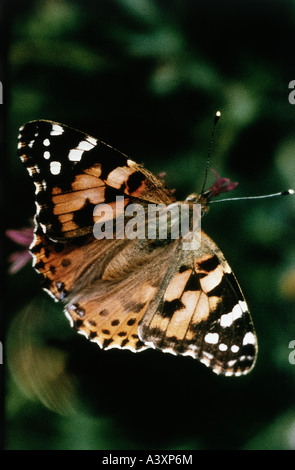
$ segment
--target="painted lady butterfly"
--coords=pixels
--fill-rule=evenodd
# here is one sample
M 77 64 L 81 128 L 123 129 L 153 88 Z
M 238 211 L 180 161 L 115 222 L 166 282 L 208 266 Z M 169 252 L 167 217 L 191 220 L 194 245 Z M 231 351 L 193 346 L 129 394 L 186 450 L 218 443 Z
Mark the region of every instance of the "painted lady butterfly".
M 35 269 L 44 277 L 44 289 L 58 301 L 66 302 L 65 312 L 72 325 L 81 333 L 104 349 L 116 347 L 138 352 L 150 347 L 175 354 L 192 356 L 211 368 L 215 373 L 229 376 L 246 374 L 253 368 L 257 353 L 257 340 L 247 305 L 236 279 L 223 254 L 213 241 L 202 231 L 201 244 L 197 250 L 183 250 L 183 237 L 177 240 L 117 239 L 96 239 L 93 234 L 94 209 L 97 204 L 113 205 L 117 196 L 124 196 L 124 206 L 134 201 L 145 207 L 149 203 L 169 205 L 175 201 L 173 194 L 165 186 L 163 181 L 110 146 L 84 133 L 54 122 L 40 120 L 28 123 L 20 128 L 18 153 L 34 182 L 36 190 L 35 238 L 30 248 Z M 196 202 L 202 205 L 202 213 L 207 213 L 209 200 L 221 191 L 216 184 L 209 191 L 187 197 L 186 203 Z M 230 180 L 219 179 L 220 184 Z

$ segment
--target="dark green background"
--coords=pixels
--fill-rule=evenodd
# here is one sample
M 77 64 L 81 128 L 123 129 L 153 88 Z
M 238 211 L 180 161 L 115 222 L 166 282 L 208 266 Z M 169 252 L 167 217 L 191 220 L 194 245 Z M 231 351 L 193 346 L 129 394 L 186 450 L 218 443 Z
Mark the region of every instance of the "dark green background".
M 7 91 L 7 152 L 5 202 L 7 227 L 18 229 L 29 224 L 34 212 L 33 185 L 16 154 L 18 127 L 28 121 L 41 118 L 58 121 L 87 132 L 119 149 L 154 172 L 166 171 L 167 186 L 176 189 L 176 197 L 181 200 L 191 192 L 200 190 L 214 114 L 219 109 L 222 113 L 213 147 L 212 166 L 222 175 L 240 183 L 233 196 L 253 195 L 279 191 L 295 186 L 295 107 L 288 102 L 289 82 L 295 79 L 294 50 L 295 2 L 290 0 L 228 1 L 200 0 L 47 0 L 40 1 L 10 2 Z M 29 265 L 6 281 L 6 343 L 5 448 L 12 449 L 295 449 L 295 366 L 289 363 L 289 342 L 295 339 L 295 247 L 294 243 L 295 197 L 286 198 L 228 203 L 213 206 L 202 226 L 221 247 L 238 278 L 252 312 L 260 347 L 257 365 L 249 376 L 235 379 L 218 377 L 193 359 L 149 351 L 139 354 L 119 350 L 103 351 L 72 330 L 59 305 L 41 292 L 39 277 Z M 19 248 L 10 241 L 6 246 L 9 254 Z M 211 174 L 207 186 L 215 181 Z

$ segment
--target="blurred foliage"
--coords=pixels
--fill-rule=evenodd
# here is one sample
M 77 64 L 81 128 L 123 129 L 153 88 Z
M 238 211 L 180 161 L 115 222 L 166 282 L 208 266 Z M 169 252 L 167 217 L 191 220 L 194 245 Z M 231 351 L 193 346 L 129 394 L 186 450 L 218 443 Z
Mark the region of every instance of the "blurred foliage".
M 218 108 L 222 112 L 213 147 L 212 165 L 220 175 L 240 182 L 234 196 L 256 195 L 295 187 L 295 107 L 288 102 L 288 83 L 294 79 L 294 52 L 295 0 L 223 0 L 40 0 L 21 2 L 13 1 L 9 2 L 10 16 L 8 62 L 10 90 L 8 113 L 8 145 L 6 196 L 6 220 L 8 228 L 17 229 L 29 225 L 34 212 L 33 186 L 16 154 L 18 127 L 27 121 L 42 118 L 65 123 L 104 140 L 155 172 L 165 171 L 167 186 L 175 188 L 179 200 L 201 187 L 213 117 Z M 288 362 L 290 340 L 295 340 L 295 197 L 227 203 L 213 207 L 202 225 L 223 250 L 239 279 L 252 312 L 260 347 L 257 365 L 249 376 L 236 379 L 218 377 L 193 360 L 150 351 L 135 355 L 127 351 L 103 351 L 70 329 L 61 307 L 40 291 L 40 279 L 29 265 L 7 280 L 6 297 L 7 348 L 6 353 L 6 449 L 295 449 L 295 366 Z M 8 254 L 15 251 L 15 245 L 9 240 L 6 247 Z

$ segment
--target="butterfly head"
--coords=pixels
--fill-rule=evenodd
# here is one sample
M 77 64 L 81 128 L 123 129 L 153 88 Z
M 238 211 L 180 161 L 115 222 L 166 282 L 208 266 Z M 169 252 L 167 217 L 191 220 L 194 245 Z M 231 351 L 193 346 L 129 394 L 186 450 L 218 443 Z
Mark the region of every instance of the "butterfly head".
M 202 216 L 208 212 L 209 208 L 209 203 L 211 199 L 217 196 L 222 193 L 230 191 L 236 188 L 238 184 L 237 182 L 231 182 L 229 178 L 221 178 L 216 171 L 212 169 L 212 172 L 216 175 L 216 180 L 214 184 L 206 191 L 200 194 L 196 194 L 194 193 L 189 195 L 185 200 L 194 203 L 201 204 L 202 208 Z

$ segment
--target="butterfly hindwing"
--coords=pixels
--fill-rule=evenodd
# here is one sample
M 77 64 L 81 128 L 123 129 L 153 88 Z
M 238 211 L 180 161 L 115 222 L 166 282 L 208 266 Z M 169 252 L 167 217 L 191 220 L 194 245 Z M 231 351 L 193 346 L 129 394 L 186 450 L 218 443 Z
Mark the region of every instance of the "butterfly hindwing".
M 66 312 L 73 325 L 90 340 L 96 342 L 105 349 L 116 348 L 129 349 L 133 351 L 142 350 L 149 346 L 139 339 L 138 324 L 158 291 L 158 287 L 166 273 L 167 267 L 171 261 L 171 256 L 176 246 L 175 242 L 167 246 L 158 246 L 151 250 L 147 243 L 134 240 L 122 246 L 120 250 L 110 247 L 110 258 L 108 263 L 103 265 L 99 276 L 89 278 L 85 273 L 84 285 L 77 291 L 70 295 L 67 301 Z M 97 270 L 100 263 L 98 261 Z
M 34 236 L 34 240 L 30 248 L 33 259 L 33 266 L 43 277 L 43 288 L 53 296 L 57 301 L 67 301 L 75 292 L 79 292 L 84 286 L 85 282 L 90 282 L 93 277 L 99 277 L 104 267 L 107 263 L 115 245 L 117 250 L 119 249 L 118 244 L 113 240 L 96 240 L 90 235 L 65 242 L 64 241 L 54 242 L 47 237 L 37 225 Z M 120 244 L 125 244 L 123 239 Z
M 223 255 L 217 245 L 202 231 L 202 242 L 199 250 L 195 252 L 180 250 L 175 271 L 164 282 L 160 292 L 154 300 L 154 304 L 147 311 L 140 324 L 140 337 L 147 344 L 175 354 L 189 355 L 198 359 L 206 365 L 211 367 L 217 374 L 236 375 L 245 374 L 253 367 L 257 352 L 257 345 L 254 329 L 247 305 L 237 281 Z

